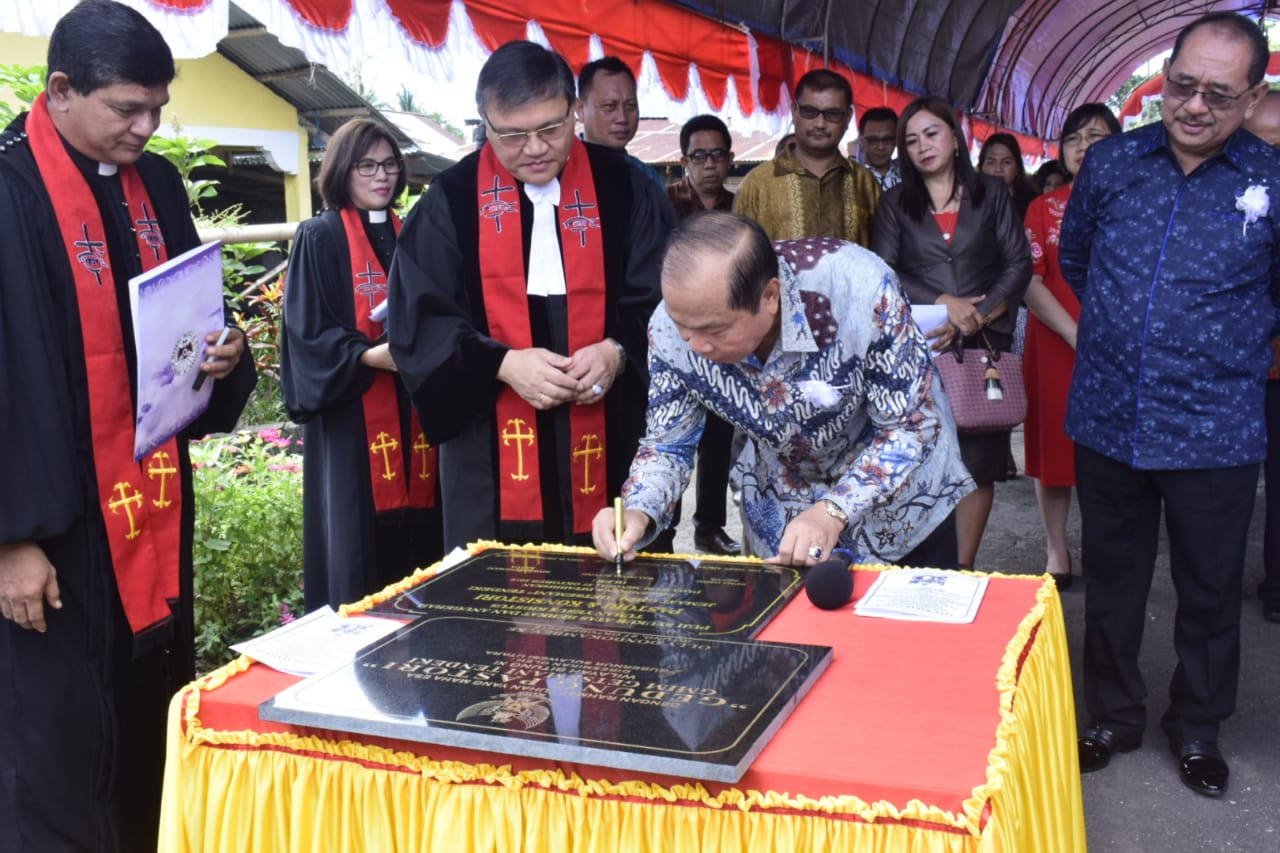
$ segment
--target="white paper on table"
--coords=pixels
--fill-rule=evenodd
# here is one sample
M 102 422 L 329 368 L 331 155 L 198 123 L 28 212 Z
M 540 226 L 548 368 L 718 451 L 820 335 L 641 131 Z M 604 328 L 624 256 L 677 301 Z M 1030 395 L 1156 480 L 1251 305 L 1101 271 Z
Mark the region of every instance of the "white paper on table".
M 140 460 L 198 418 L 209 406 L 214 381 L 206 381 L 198 391 L 192 387 L 205 356 L 206 335 L 224 328 L 220 243 L 214 242 L 195 248 L 128 280 L 136 359 L 137 404 L 134 448 L 135 460 Z
M 883 571 L 868 591 L 856 604 L 854 610 L 857 615 L 906 620 L 957 623 L 970 623 L 974 620 L 987 586 L 987 578 L 937 569 L 904 569 Z
M 331 670 L 351 662 L 357 652 L 369 644 L 400 629 L 405 623 L 394 619 L 356 615 L 342 617 L 327 605 L 270 632 L 230 647 L 234 651 L 279 671 L 296 675 L 310 675 Z
M 929 304 L 911 306 L 912 317 L 923 334 L 927 336 L 931 332 L 947 322 L 947 309 L 945 305 Z

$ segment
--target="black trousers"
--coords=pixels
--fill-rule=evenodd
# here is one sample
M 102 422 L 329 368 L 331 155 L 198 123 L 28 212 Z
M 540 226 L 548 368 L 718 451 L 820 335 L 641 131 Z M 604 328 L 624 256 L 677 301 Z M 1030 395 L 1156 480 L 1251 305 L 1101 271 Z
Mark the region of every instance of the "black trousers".
M 1263 548 L 1264 579 L 1258 588 L 1258 594 L 1263 602 L 1280 604 L 1280 381 L 1268 381 L 1266 385 L 1265 406 L 1267 429 L 1268 451 L 1263 467 L 1265 482 L 1265 500 Z
M 1141 732 L 1146 723 L 1146 690 L 1138 662 L 1156 553 L 1162 507 L 1169 540 L 1171 574 L 1178 601 L 1174 625 L 1174 644 L 1178 662 L 1169 687 L 1170 703 L 1161 723 L 1167 735 L 1180 741 L 1216 740 L 1219 724 L 1235 710 L 1239 674 L 1241 589 L 1247 533 L 1256 490 L 1258 465 L 1189 470 L 1139 470 L 1076 444 L 1077 489 L 1082 520 L 1083 575 L 1086 582 L 1083 675 L 1084 699 L 1093 724 L 1105 725 L 1122 735 Z
M 697 504 L 693 517 L 695 534 L 711 534 L 724 528 L 727 522 L 726 503 L 732 461 L 742 447 L 737 444 L 734 427 L 708 411 L 704 428 L 697 448 L 695 494 Z M 647 548 L 656 552 L 674 552 L 674 538 L 682 517 L 683 501 L 679 498 L 675 505 L 672 519 L 668 528 L 660 533 Z
M 734 431 L 732 426 L 717 416 L 708 412 L 703 432 L 698 445 L 696 461 L 696 500 L 697 504 L 693 518 L 695 532 L 713 533 L 726 525 L 726 501 L 728 493 Z

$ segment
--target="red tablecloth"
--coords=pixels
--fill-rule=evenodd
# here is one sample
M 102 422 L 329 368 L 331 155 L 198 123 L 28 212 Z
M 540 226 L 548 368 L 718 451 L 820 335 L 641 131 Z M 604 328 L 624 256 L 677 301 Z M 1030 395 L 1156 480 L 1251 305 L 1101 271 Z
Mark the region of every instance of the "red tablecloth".
M 1084 849 L 1083 815 L 1075 753 L 1073 702 L 1061 611 L 1053 584 L 1041 577 L 992 577 L 974 624 L 952 625 L 855 617 L 850 606 L 837 611 L 819 611 L 801 594 L 763 631 L 762 640 L 828 645 L 835 649 L 833 662 L 737 785 L 683 779 L 299 727 L 258 720 L 257 705 L 297 679 L 245 661 L 227 667 L 178 694 L 172 713 L 165 804 L 165 836 L 168 849 L 244 849 L 245 833 L 215 822 L 190 795 L 214 802 L 243 783 L 262 787 L 278 772 L 288 776 L 296 798 L 304 797 L 306 762 L 347 764 L 357 787 L 378 782 L 362 775 L 401 774 L 428 786 L 495 786 L 512 795 L 510 821 L 562 820 L 518 800 L 538 788 L 562 798 L 593 800 L 592 822 L 609 819 L 611 802 L 625 820 L 613 842 L 633 847 L 650 832 L 670 832 L 668 814 L 646 829 L 643 816 L 666 804 L 719 814 L 695 836 L 703 846 L 725 842 L 723 821 L 736 811 L 746 826 L 765 817 L 780 835 L 755 828 L 735 841 L 760 850 L 797 840 L 784 819 L 834 821 L 845 827 L 823 830 L 823 844 L 837 838 L 872 849 L 898 849 L 899 837 L 922 849 Z M 355 806 L 341 802 L 352 779 L 330 785 L 315 807 L 318 821 L 348 825 L 340 815 Z M 424 835 L 467 839 L 467 846 L 502 848 L 456 827 L 450 832 Z M 242 817 L 259 833 L 287 815 Z M 296 837 L 271 830 L 271 845 L 301 850 Z M 877 575 L 874 571 L 858 571 L 854 596 L 863 594 Z M 444 806 L 434 820 L 473 819 Z M 235 768 L 220 767 L 217 753 L 234 754 Z M 596 844 L 579 835 L 563 842 L 585 848 Z M 377 849 L 341 844 L 330 849 Z M 456 768 L 484 768 L 470 775 Z

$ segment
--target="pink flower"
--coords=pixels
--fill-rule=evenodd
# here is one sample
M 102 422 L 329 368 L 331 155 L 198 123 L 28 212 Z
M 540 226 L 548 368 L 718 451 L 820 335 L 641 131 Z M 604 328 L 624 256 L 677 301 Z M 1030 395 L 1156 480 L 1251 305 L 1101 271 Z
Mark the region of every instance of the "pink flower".
M 286 438 L 281 438 L 271 441 L 271 442 L 275 447 L 283 449 L 291 446 L 291 441 Z
M 205 463 L 198 461 L 193 460 L 191 463 L 192 470 L 199 470 L 205 467 Z
M 282 625 L 290 623 L 296 619 L 289 606 L 286 602 L 281 602 L 279 606 L 280 614 L 280 622 Z
M 258 430 L 257 437 L 264 442 L 274 442 L 281 438 L 279 429 L 269 428 Z

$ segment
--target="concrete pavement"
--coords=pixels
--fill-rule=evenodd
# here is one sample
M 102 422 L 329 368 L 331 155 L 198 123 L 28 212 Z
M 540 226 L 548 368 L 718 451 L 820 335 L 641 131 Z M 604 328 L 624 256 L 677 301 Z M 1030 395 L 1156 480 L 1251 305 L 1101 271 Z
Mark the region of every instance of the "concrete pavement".
M 1175 661 L 1171 627 L 1176 598 L 1169 576 L 1167 544 L 1162 541 L 1148 608 L 1149 619 L 1141 655 L 1141 664 L 1148 688 L 1149 721 L 1142 749 L 1115 757 L 1107 769 L 1082 777 L 1089 850 L 1101 852 L 1132 853 L 1219 850 L 1271 853 L 1280 850 L 1280 624 L 1264 622 L 1254 590 L 1261 576 L 1261 533 L 1262 491 L 1260 483 L 1247 559 L 1242 629 L 1243 656 L 1237 711 L 1223 726 L 1219 743 L 1232 769 L 1229 790 L 1221 800 L 1199 796 L 1180 784 L 1177 766 L 1159 726 Z M 1033 480 L 1023 476 L 997 486 L 993 511 L 977 561 L 979 569 L 1009 573 L 1040 573 L 1044 563 L 1044 545 Z M 1076 715 L 1085 717 L 1080 697 L 1080 654 L 1083 632 L 1083 584 L 1080 578 L 1062 597 L 1077 696 Z M 695 505 L 692 489 L 685 495 L 685 520 L 676 538 L 676 551 L 693 552 L 690 516 Z M 1079 566 L 1079 518 L 1074 506 L 1068 533 L 1074 562 Z M 1014 432 L 1014 455 L 1022 469 L 1021 431 Z M 730 532 L 737 537 L 741 525 L 730 505 Z

